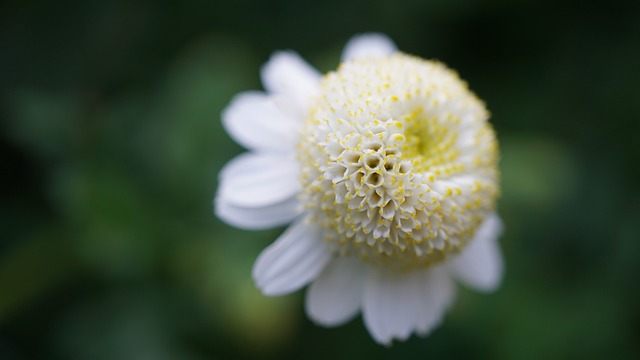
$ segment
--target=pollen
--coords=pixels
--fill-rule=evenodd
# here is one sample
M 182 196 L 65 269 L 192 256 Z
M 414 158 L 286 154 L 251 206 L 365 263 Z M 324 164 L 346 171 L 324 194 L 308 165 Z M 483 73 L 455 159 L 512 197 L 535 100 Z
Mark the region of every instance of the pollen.
M 321 90 L 305 123 L 298 146 L 298 160 L 301 166 L 302 202 L 317 223 L 324 227 L 326 240 L 338 255 L 358 257 L 373 264 L 401 269 L 431 266 L 460 251 L 469 241 L 482 221 L 494 210 L 499 191 L 498 150 L 495 134 L 488 121 L 489 115 L 484 105 L 467 87 L 457 74 L 439 63 L 398 53 L 386 58 L 359 59 L 342 64 L 337 71 L 328 74 L 322 79 Z

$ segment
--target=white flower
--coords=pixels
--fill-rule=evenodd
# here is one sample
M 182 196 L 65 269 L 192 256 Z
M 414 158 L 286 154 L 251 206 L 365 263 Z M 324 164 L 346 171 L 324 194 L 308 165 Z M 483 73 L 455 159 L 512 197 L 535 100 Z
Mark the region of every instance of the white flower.
M 253 269 L 254 281 L 265 295 L 286 295 L 311 283 L 306 295 L 306 312 L 313 321 L 324 326 L 339 326 L 361 312 L 366 326 L 377 343 L 388 344 L 394 339 L 405 340 L 413 333 L 425 335 L 439 324 L 455 296 L 454 279 L 481 291 L 495 290 L 502 278 L 502 261 L 497 242 L 502 223 L 494 211 L 499 191 L 497 163 L 499 149 L 484 105 L 458 76 L 443 65 L 397 52 L 395 45 L 383 35 L 369 34 L 355 37 L 347 44 L 339 70 L 322 76 L 293 52 L 276 52 L 262 70 L 262 80 L 267 92 L 239 93 L 221 116 L 227 132 L 249 151 L 228 162 L 220 175 L 220 185 L 215 202 L 216 214 L 230 224 L 249 229 L 262 229 L 292 223 L 286 231 L 258 257 Z

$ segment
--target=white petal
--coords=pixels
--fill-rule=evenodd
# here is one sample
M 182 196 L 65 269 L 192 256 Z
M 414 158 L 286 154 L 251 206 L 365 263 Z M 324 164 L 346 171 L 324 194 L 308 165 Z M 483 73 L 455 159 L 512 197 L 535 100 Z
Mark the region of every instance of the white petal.
M 355 316 L 360 309 L 362 298 L 362 291 L 368 267 L 357 259 L 339 257 L 333 260 L 313 283 L 307 291 L 305 305 L 308 316 L 315 322 L 324 326 L 337 326 L 346 322 Z
M 394 42 L 385 35 L 378 33 L 368 33 L 366 34 L 358 35 L 351 38 L 347 43 L 343 51 L 342 58 L 343 61 L 354 60 L 352 59 L 371 57 L 376 58 L 388 56 L 396 52 L 397 48 Z
M 423 274 L 425 278 L 424 286 L 423 301 L 425 305 L 430 310 L 420 313 L 416 318 L 417 324 L 417 331 L 419 335 L 424 336 L 428 335 L 431 331 L 441 323 L 445 315 L 455 298 L 456 290 L 455 284 L 444 268 L 438 268 L 428 269 Z
M 319 91 L 319 83 L 321 78 L 321 74 L 300 57 L 298 54 L 292 51 L 281 51 L 273 54 L 269 61 L 263 67 L 261 73 L 264 87 L 271 93 L 284 96 L 293 100 L 297 106 L 300 115 L 305 117 L 312 99 Z
M 231 204 L 223 198 L 216 196 L 215 205 L 215 210 L 216 216 L 228 223 L 236 227 L 255 230 L 272 228 L 290 223 L 301 213 L 301 209 L 299 201 L 295 195 L 280 202 L 266 206 L 260 207 L 244 207 Z
M 291 117 L 287 111 L 283 110 L 276 99 L 259 92 L 244 92 L 235 96 L 222 114 L 222 123 L 228 133 L 236 142 L 249 149 L 253 149 L 277 151 L 289 151 L 294 148 L 298 137 L 301 121 Z
M 502 234 L 502 223 L 498 215 L 494 213 L 485 220 L 477 230 L 475 235 L 468 245 L 459 256 L 451 260 L 447 265 L 454 276 L 463 283 L 478 290 L 487 292 L 495 290 L 500 284 L 503 276 L 503 262 L 497 238 Z
M 401 273 L 388 271 L 381 269 L 373 272 L 365 285 L 363 297 L 363 316 L 365 324 L 374 339 L 381 344 L 389 345 L 393 339 L 405 340 L 414 332 L 425 335 L 440 323 L 455 294 L 455 288 L 450 278 L 442 268 L 430 268 Z
M 328 246 L 324 243 L 321 230 L 318 225 L 311 222 L 306 217 L 293 224 L 272 244 L 260 254 L 254 265 L 252 274 L 258 288 L 266 295 L 274 296 L 286 294 L 299 289 L 315 279 L 325 267 L 332 257 Z
M 225 165 L 220 174 L 218 196 L 222 198 L 227 202 L 235 206 L 254 207 L 261 207 L 280 202 L 295 195 L 302 189 L 298 177 L 299 167 L 296 161 L 289 155 L 244 153 L 238 156 Z

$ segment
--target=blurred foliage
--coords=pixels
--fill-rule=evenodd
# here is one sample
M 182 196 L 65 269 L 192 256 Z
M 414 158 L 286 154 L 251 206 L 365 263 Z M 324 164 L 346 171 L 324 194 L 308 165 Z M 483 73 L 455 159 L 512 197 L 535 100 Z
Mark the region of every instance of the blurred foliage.
M 636 359 L 640 354 L 640 228 L 640 142 L 635 137 L 640 131 L 640 6 L 635 2 L 417 0 L 387 1 L 189 1 L 8 1 L 0 2 L 0 154 L 4 166 L 0 252 L 0 359 L 186 359 L 263 358 L 372 359 L 401 357 L 499 359 Z M 388 33 L 404 51 L 441 60 L 456 69 L 488 105 L 501 142 L 503 189 L 500 207 L 507 229 L 502 241 L 508 270 L 502 290 L 489 296 L 463 290 L 444 324 L 427 339 L 414 338 L 385 350 L 372 342 L 359 319 L 335 330 L 316 327 L 304 317 L 300 293 L 280 298 L 265 298 L 254 287 L 249 273 L 255 256 L 282 231 L 247 232 L 224 225 L 212 215 L 211 203 L 220 167 L 242 149 L 228 138 L 218 121 L 221 110 L 236 92 L 260 88 L 259 69 L 274 49 L 293 48 L 324 72 L 336 67 L 342 45 L 354 33 L 373 30 Z

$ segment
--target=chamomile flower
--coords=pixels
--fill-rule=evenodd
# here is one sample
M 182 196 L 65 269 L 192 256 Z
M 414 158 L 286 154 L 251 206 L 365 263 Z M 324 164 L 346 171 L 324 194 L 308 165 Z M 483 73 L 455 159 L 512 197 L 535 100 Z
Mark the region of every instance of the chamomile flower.
M 290 224 L 283 234 L 260 254 L 253 267 L 253 278 L 264 295 L 283 295 L 309 285 L 304 306 L 309 317 L 319 325 L 336 326 L 345 323 L 361 312 L 365 325 L 374 339 L 381 344 L 407 339 L 411 334 L 426 335 L 440 323 L 455 297 L 455 280 L 481 291 L 495 290 L 502 278 L 502 261 L 497 241 L 502 224 L 494 209 L 499 192 L 498 145 L 484 105 L 455 73 L 442 64 L 398 52 L 392 41 L 379 33 L 356 36 L 346 46 L 340 68 L 323 76 L 292 52 L 276 52 L 262 70 L 262 80 L 267 92 L 247 92 L 236 95 L 221 117 L 228 133 L 249 151 L 230 161 L 222 170 L 215 205 L 216 214 L 230 224 L 247 229 L 261 229 Z

